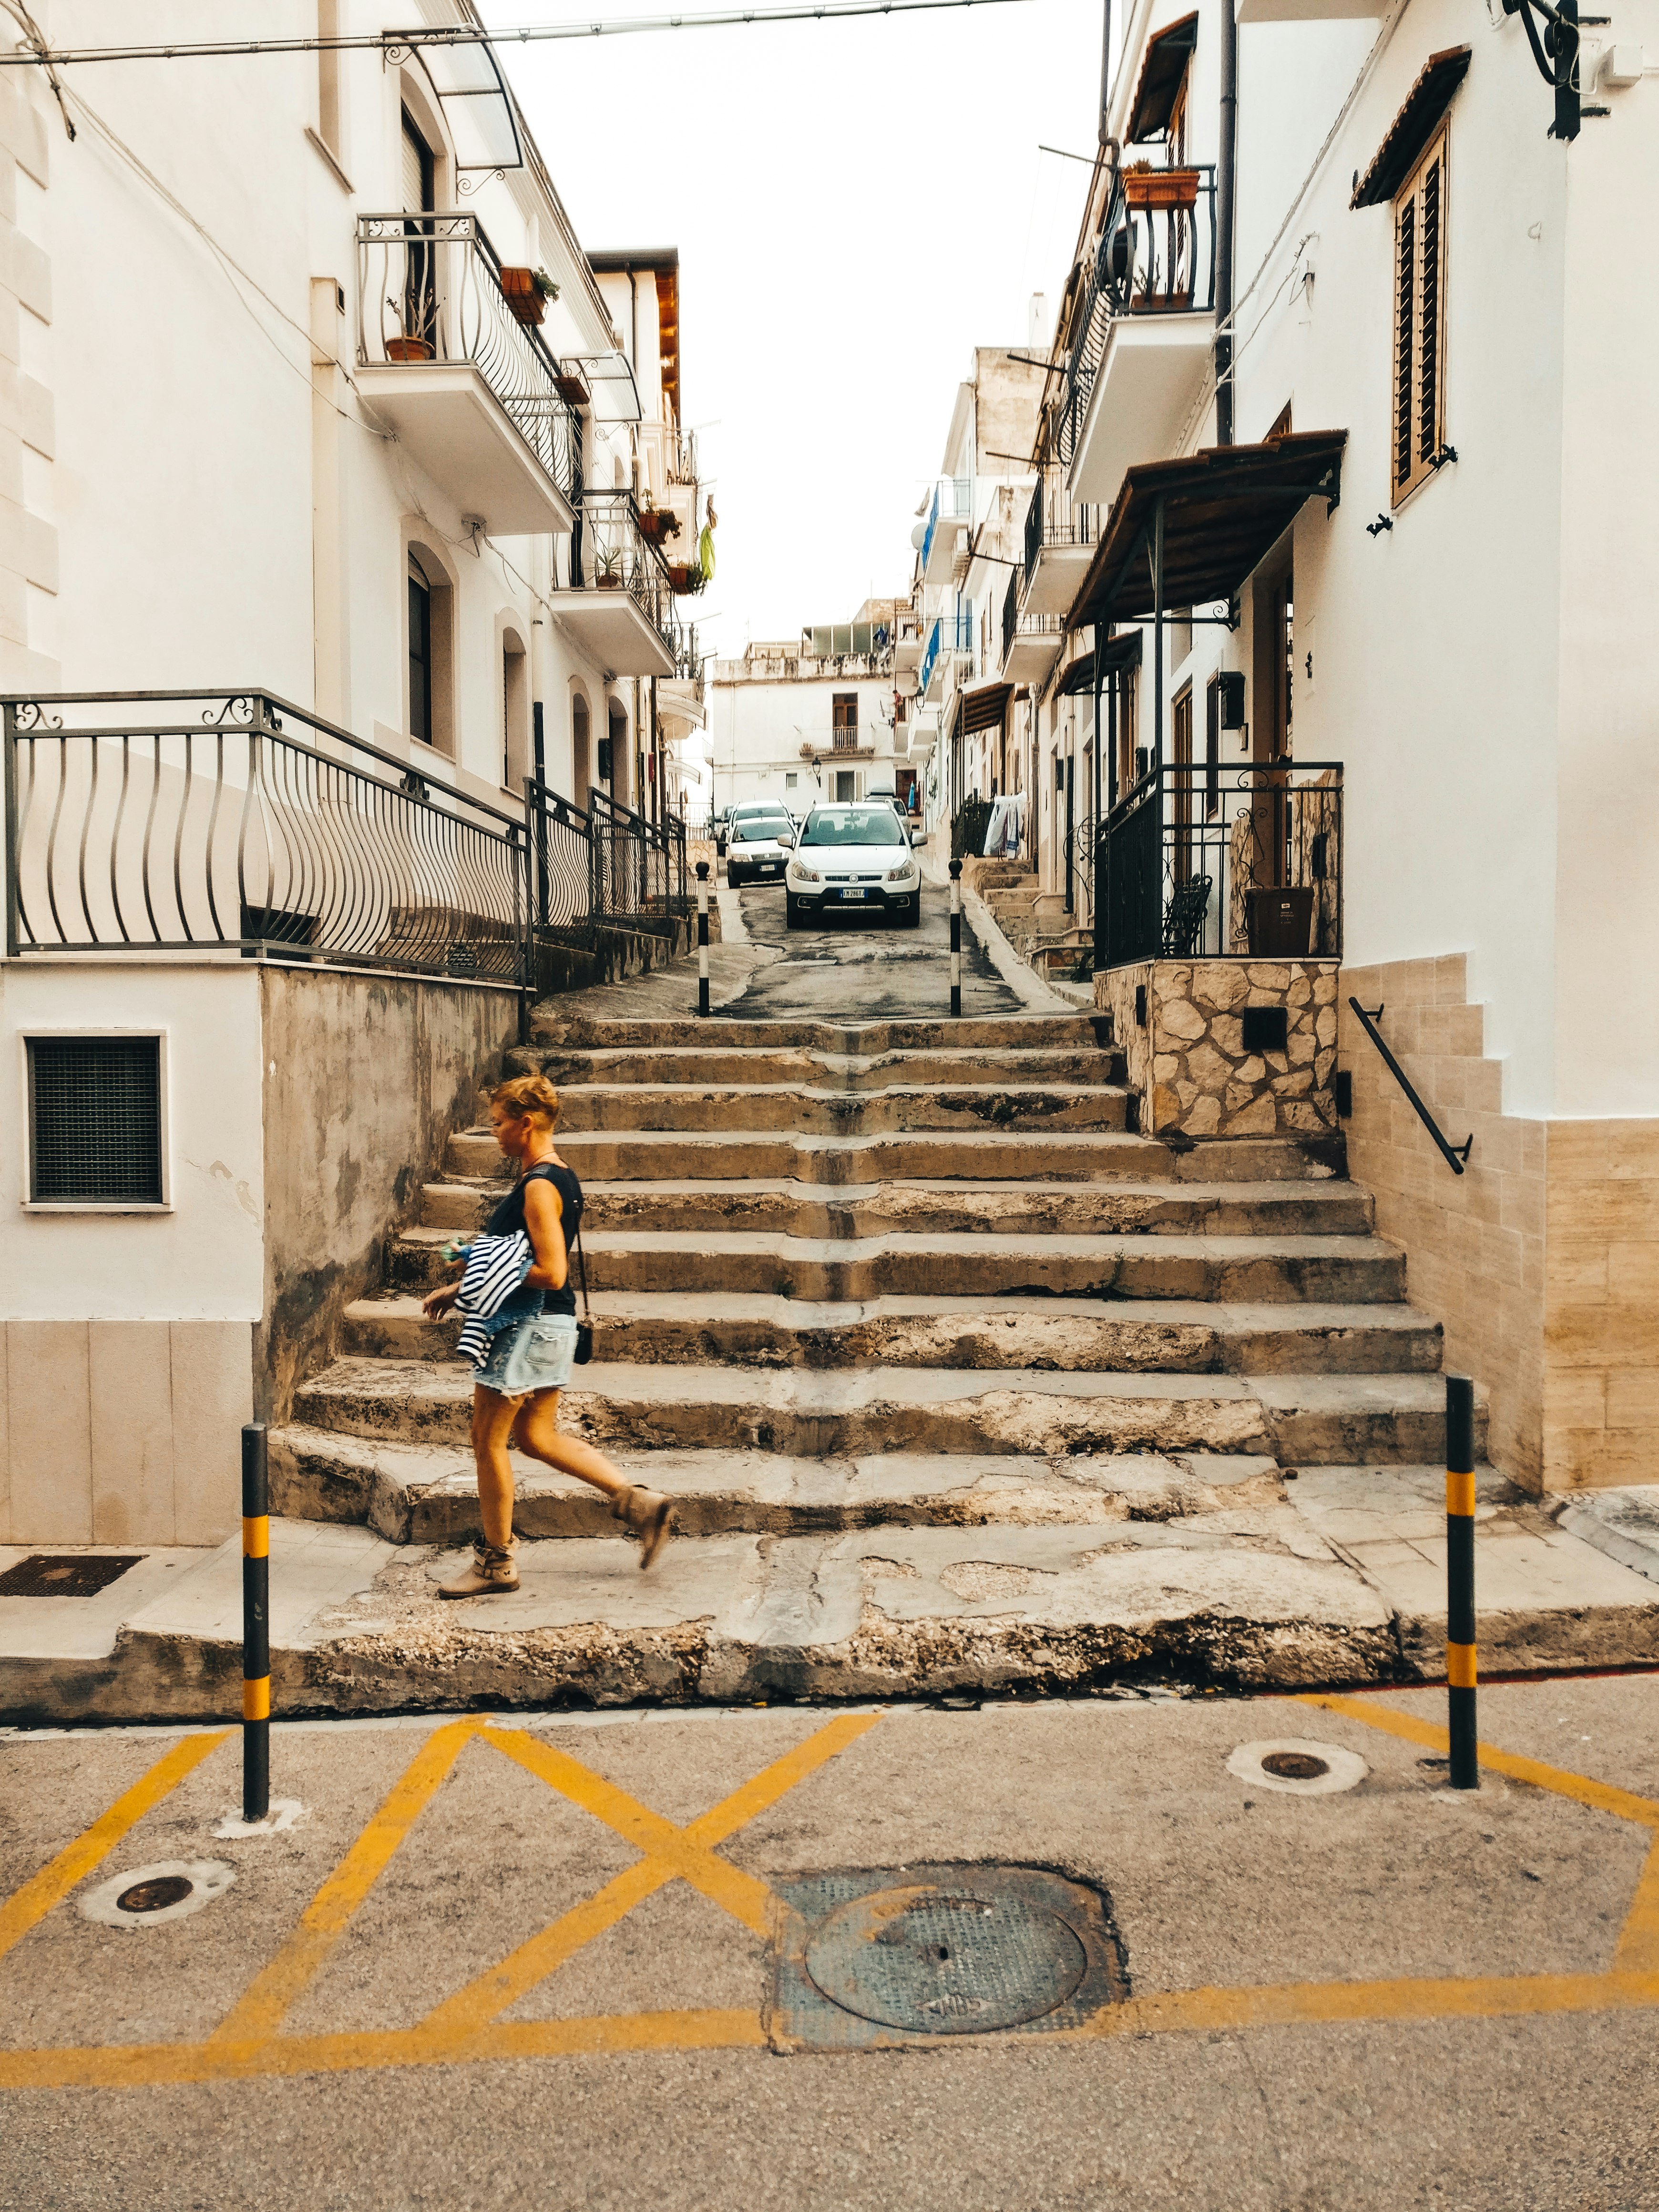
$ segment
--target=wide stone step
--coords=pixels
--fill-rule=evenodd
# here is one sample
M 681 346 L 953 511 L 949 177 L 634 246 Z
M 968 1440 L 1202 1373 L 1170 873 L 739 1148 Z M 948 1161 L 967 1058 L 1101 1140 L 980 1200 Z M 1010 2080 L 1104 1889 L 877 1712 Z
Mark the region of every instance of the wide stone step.
M 1389 1305 L 1235 1305 L 1174 1302 L 891 1297 L 836 1304 L 721 1292 L 702 1294 L 693 1305 L 679 1294 L 600 1292 L 592 1301 L 603 1355 L 611 1363 L 842 1369 L 882 1365 L 1003 1369 L 1016 1346 L 1024 1365 L 1035 1370 L 1184 1373 L 1435 1372 L 1441 1364 L 1441 1327 L 1410 1307 Z M 414 1296 L 360 1300 L 345 1310 L 339 1351 L 347 1357 L 438 1360 L 453 1356 L 459 1321 L 427 1322 Z
M 823 1240 L 855 1239 L 896 1233 L 946 1234 L 988 1232 L 1036 1236 L 1068 1234 L 1367 1235 L 1371 1228 L 1371 1200 L 1351 1184 L 1184 1186 L 1118 1184 L 1084 1188 L 1031 1181 L 973 1184 L 965 1181 L 859 1186 L 850 1195 L 828 1195 L 822 1186 L 781 1178 L 585 1185 L 586 1232 L 765 1232 Z M 448 1182 L 425 1186 L 422 1224 L 428 1228 L 472 1228 L 482 1224 L 507 1189 L 504 1184 Z
M 1275 1503 L 1286 1495 L 1275 1462 L 1267 1456 L 1212 1455 L 1181 1461 L 1149 1454 L 1082 1456 L 898 1454 L 811 1458 L 755 1450 L 668 1450 L 650 1454 L 618 1452 L 612 1456 L 623 1474 L 665 1490 L 677 1500 L 676 1533 L 683 1540 L 746 1532 L 781 1535 L 871 1527 L 1091 1524 L 1169 1519 Z M 481 1532 L 472 1453 L 458 1444 L 388 1443 L 297 1425 L 273 1431 L 270 1443 L 273 1510 L 313 1521 L 365 1522 L 390 1541 L 411 1544 L 468 1542 Z M 605 1498 L 591 1486 L 514 1452 L 514 1528 L 522 1539 L 607 1539 L 618 1534 Z
M 582 1237 L 590 1288 L 654 1292 L 673 1285 L 689 1299 L 720 1290 L 836 1302 L 884 1296 L 994 1296 L 1012 1294 L 1253 1302 L 1398 1303 L 1404 1296 L 1404 1260 L 1395 1247 L 1370 1237 L 1268 1237 L 1161 1235 L 1031 1237 L 992 1234 L 913 1235 L 834 1241 L 745 1233 L 600 1233 Z M 390 1247 L 388 1273 L 392 1287 L 426 1289 L 446 1278 L 440 1250 L 453 1231 L 417 1227 L 404 1233 Z
M 1066 1455 L 1155 1451 L 1269 1455 L 1285 1463 L 1421 1462 L 1443 1455 L 1443 1382 L 1433 1375 L 1210 1376 L 894 1368 L 847 1372 L 630 1365 L 594 1361 L 560 1401 L 566 1425 L 602 1446 L 635 1450 L 756 1449 L 808 1457 L 899 1452 Z M 470 1434 L 471 1372 L 456 1364 L 341 1359 L 299 1389 L 293 1414 L 298 1423 L 347 1435 L 414 1442 L 464 1443 Z
M 774 1085 L 860 1094 L 921 1085 L 1063 1085 L 1106 1086 L 1122 1083 L 1124 1055 L 1097 1048 L 1091 1042 L 1087 1048 L 907 1050 L 868 1056 L 793 1048 L 758 1049 L 739 1046 L 584 1050 L 532 1046 L 512 1048 L 504 1058 L 510 1073 L 542 1073 L 561 1090 L 586 1086 Z
M 1035 1049 L 1090 1049 L 1100 1047 L 1109 1032 L 1108 1018 L 1101 1015 L 1012 1014 L 1000 1017 L 831 1022 L 805 1017 L 794 1019 L 747 1019 L 716 1014 L 706 1019 L 611 1021 L 571 1017 L 557 998 L 538 1002 L 531 1012 L 532 1043 L 574 1051 L 735 1048 L 747 1051 L 793 1049 L 870 1057 L 901 1051 L 987 1051 L 1000 1053 Z
M 1338 1180 L 1331 1146 L 1274 1139 L 1215 1139 L 1177 1155 L 1160 1141 L 1122 1132 L 896 1133 L 843 1139 L 775 1129 L 714 1133 L 559 1131 L 558 1149 L 585 1182 L 789 1178 L 817 1185 L 845 1187 L 890 1181 L 951 1178 L 977 1183 L 1004 1177 L 1063 1182 L 1073 1186 L 1114 1181 L 1321 1182 Z M 452 1136 L 446 1158 L 449 1174 L 467 1179 L 499 1177 L 504 1163 L 489 1131 L 473 1130 Z
M 788 1127 L 799 1133 L 848 1137 L 911 1130 L 1121 1130 L 1127 1125 L 1127 1094 L 1095 1085 L 991 1084 L 893 1086 L 872 1094 L 762 1084 L 724 1085 L 592 1085 L 574 1087 L 562 1096 L 559 1128 L 562 1132 L 659 1130 L 719 1132 Z

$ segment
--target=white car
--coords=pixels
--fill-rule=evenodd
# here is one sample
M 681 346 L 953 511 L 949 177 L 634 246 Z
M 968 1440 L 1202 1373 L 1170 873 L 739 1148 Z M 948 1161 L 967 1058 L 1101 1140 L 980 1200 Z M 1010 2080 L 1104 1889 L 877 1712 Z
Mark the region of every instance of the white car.
M 731 888 L 750 879 L 775 881 L 782 878 L 794 841 L 793 825 L 787 813 L 780 810 L 740 814 L 730 824 L 726 853 L 726 880 Z
M 890 801 L 878 799 L 864 803 L 820 805 L 811 812 L 785 872 L 787 925 L 793 929 L 834 911 L 879 911 L 896 919 L 900 927 L 915 928 L 920 922 L 921 871 L 906 830 Z

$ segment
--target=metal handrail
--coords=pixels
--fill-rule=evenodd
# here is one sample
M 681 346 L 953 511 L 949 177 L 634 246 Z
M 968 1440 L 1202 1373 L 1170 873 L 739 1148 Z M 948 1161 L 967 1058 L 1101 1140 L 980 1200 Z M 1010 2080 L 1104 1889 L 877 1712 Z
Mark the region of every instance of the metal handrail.
M 1040 473 L 1027 508 L 1024 538 L 1024 578 L 1029 588 L 1041 553 L 1045 548 L 1082 547 L 1094 544 L 1099 537 L 1105 511 L 1097 504 L 1071 501 L 1065 489 L 1062 473 L 1057 466 L 1048 463 Z
M 1381 1005 L 1373 1012 L 1363 1007 L 1356 997 L 1350 996 L 1348 1002 L 1444 1158 L 1455 1174 L 1463 1175 L 1474 1139 L 1473 1132 L 1461 1146 L 1455 1146 L 1447 1139 L 1375 1024 L 1386 1009 Z

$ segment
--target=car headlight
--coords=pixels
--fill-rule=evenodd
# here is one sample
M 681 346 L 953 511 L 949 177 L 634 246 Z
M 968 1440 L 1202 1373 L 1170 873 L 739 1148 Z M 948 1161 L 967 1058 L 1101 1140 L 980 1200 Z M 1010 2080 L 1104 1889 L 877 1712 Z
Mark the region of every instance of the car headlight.
M 908 863 L 888 870 L 885 880 L 889 883 L 897 883 L 908 881 L 912 873 L 912 866 Z
M 816 884 L 822 880 L 819 872 L 808 867 L 798 860 L 793 860 L 790 865 L 798 879 L 803 882 Z

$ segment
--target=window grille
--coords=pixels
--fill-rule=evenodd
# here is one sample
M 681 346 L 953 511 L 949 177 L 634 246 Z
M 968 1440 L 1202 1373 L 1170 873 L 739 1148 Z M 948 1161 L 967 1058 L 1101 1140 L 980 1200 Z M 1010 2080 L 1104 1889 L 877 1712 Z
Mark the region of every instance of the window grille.
M 163 1201 L 160 1039 L 155 1036 L 28 1038 L 27 1042 L 31 1202 L 160 1206 Z
M 1393 504 L 1397 506 L 1437 466 L 1444 443 L 1444 393 L 1448 133 L 1443 127 L 1431 143 L 1395 201 L 1395 290 L 1391 461 Z

